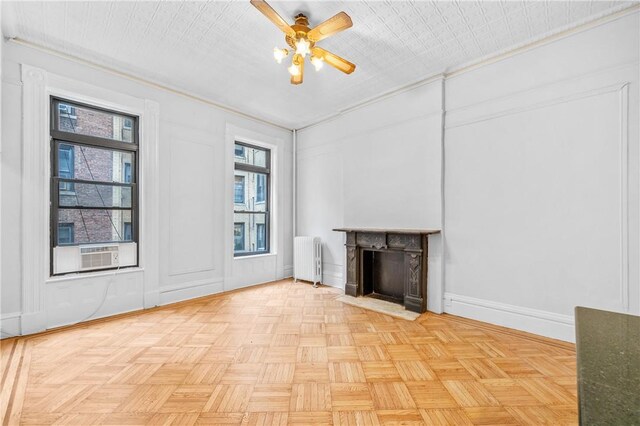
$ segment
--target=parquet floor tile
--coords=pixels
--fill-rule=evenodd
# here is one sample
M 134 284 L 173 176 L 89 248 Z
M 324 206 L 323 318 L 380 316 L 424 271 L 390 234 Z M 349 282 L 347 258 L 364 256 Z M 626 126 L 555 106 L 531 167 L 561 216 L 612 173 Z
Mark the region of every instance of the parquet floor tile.
M 426 314 L 410 322 L 340 303 L 340 291 L 287 280 L 64 328 L 32 336 L 3 340 L 0 346 L 0 366 L 2 374 L 0 405 L 3 425 L 258 425 L 345 425 L 349 426 L 402 425 L 565 425 L 577 423 L 576 357 L 573 345 L 449 315 Z

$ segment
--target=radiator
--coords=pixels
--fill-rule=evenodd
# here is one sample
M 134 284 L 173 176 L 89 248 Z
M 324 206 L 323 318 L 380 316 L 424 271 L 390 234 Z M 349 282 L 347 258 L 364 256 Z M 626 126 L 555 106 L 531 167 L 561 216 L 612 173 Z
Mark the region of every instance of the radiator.
M 295 237 L 294 242 L 294 281 L 301 280 L 309 281 L 313 283 L 315 288 L 322 280 L 322 266 L 321 239 L 318 237 Z

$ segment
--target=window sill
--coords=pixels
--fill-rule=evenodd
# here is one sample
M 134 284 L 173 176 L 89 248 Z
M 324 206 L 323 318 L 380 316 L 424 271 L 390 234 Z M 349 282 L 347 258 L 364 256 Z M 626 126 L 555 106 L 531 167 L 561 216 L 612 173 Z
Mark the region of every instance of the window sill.
M 120 270 L 116 269 L 104 271 L 93 272 L 79 272 L 71 273 L 64 275 L 50 277 L 44 282 L 47 284 L 53 284 L 62 282 L 96 278 L 105 277 L 116 275 L 145 272 L 143 267 L 127 267 Z
M 278 254 L 276 253 L 264 253 L 266 254 L 261 254 L 242 256 L 234 256 L 234 260 L 254 259 L 257 258 L 266 257 L 275 256 Z

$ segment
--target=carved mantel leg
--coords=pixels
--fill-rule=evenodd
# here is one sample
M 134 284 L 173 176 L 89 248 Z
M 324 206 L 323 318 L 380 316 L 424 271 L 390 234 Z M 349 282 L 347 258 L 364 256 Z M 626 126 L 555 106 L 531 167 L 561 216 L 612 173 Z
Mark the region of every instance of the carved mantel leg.
M 405 250 L 405 291 L 404 304 L 406 309 L 418 313 L 426 312 L 426 287 L 427 281 L 428 237 L 423 235 L 421 239 L 422 246 L 422 250 Z
M 358 270 L 359 272 L 358 262 L 359 258 L 355 232 L 348 232 L 346 235 L 346 272 L 347 276 L 345 288 L 345 294 L 355 297 L 360 296 L 358 289 Z

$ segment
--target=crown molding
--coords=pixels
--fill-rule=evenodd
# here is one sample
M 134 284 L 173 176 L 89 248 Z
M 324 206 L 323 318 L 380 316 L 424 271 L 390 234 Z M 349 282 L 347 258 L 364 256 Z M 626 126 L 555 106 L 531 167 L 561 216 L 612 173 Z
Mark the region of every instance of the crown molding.
M 74 62 L 136 82 L 151 87 L 184 97 L 191 100 L 197 101 L 235 115 L 257 122 L 288 131 L 292 131 L 293 129 L 284 125 L 247 113 L 241 111 L 232 107 L 219 103 L 213 100 L 182 89 L 177 88 L 158 81 L 151 80 L 132 73 L 122 71 L 84 59 L 80 57 L 55 50 L 19 37 L 14 37 L 6 39 L 10 42 L 37 50 L 67 60 Z
M 448 70 L 431 75 L 426 78 L 395 88 L 375 97 L 358 102 L 338 112 L 308 123 L 295 130 L 300 131 L 331 121 L 347 113 L 426 84 L 440 80 L 444 81 L 474 70 L 512 57 L 534 49 L 613 21 L 636 12 L 640 11 L 640 2 L 630 7 L 611 13 L 602 15 L 588 21 L 564 30 L 543 36 L 536 40 L 518 46 L 512 47 L 502 52 L 498 52 L 477 60 L 456 66 Z

